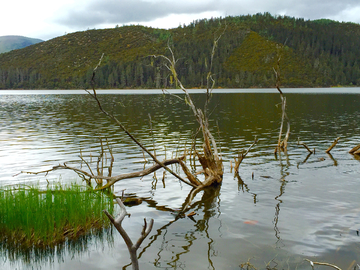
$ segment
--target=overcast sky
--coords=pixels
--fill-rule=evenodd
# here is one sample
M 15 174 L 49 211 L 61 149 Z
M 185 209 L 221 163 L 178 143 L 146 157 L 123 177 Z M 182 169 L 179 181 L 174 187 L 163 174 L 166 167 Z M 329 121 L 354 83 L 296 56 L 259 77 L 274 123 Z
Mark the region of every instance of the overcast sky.
M 9 35 L 18 35 L 47 40 L 68 33 L 90 29 L 114 28 L 116 25 L 137 24 L 162 28 L 173 28 L 184 24 L 188 24 L 194 20 L 206 18 L 232 16 L 269 12 L 273 15 L 284 15 L 309 19 L 315 19 L 326 18 L 341 21 L 360 23 L 360 0 L 174 0 L 62 0 L 58 1 L 48 0 L 5 0 L 1 2 L 0 29 L 0 36 Z

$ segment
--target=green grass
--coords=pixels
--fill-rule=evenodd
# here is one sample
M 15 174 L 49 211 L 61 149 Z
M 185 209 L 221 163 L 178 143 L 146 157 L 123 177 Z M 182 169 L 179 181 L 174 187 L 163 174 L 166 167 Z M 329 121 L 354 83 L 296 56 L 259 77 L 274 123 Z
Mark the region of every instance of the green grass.
M 100 192 L 95 192 L 84 187 L 73 184 L 66 186 L 57 185 L 44 190 L 35 187 L 29 187 L 23 186 L 11 187 L 0 190 L 0 241 L 18 247 L 41 247 L 54 246 L 69 240 L 76 239 L 81 236 L 110 226 L 110 223 L 102 211 L 105 209 L 112 212 L 113 208 L 113 202 L 112 197 Z

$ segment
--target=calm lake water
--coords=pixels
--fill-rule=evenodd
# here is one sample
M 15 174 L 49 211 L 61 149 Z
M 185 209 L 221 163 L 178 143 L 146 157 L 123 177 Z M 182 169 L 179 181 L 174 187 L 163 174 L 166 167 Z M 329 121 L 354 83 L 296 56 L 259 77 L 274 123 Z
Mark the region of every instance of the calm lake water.
M 212 129 L 223 154 L 225 173 L 221 188 L 199 193 L 195 198 L 191 210 L 197 214 L 192 218 L 175 219 L 176 210 L 180 209 L 191 189 L 167 174 L 165 188 L 161 181 L 162 171 L 156 172 L 159 180 L 156 185 L 153 175 L 117 182 L 114 192 L 128 194 L 142 199 L 142 204 L 127 208 L 131 216 L 122 223 L 134 241 L 139 237 L 144 218 L 155 220 L 154 228 L 139 250 L 140 269 L 237 269 L 248 260 L 259 269 L 265 269 L 267 265 L 281 269 L 312 269 L 305 258 L 315 261 L 333 263 L 344 269 L 353 269 L 356 263 L 360 264 L 360 159 L 347 152 L 360 143 L 360 88 L 332 89 L 283 89 L 287 99 L 291 130 L 288 153 L 275 158 L 274 149 L 277 142 L 281 117 L 280 96 L 273 90 L 217 90 L 213 95 L 210 108 Z M 63 162 L 78 164 L 80 148 L 84 154 L 95 156 L 99 146 L 98 136 L 107 137 L 115 155 L 115 175 L 144 169 L 143 153 L 113 124 L 100 113 L 93 99 L 83 91 L 0 91 L 0 185 L 35 184 L 45 187 L 48 181 L 66 183 L 80 180 L 74 172 L 58 171 L 45 175 L 16 175 L 21 171 L 41 171 Z M 184 146 L 190 145 L 197 126 L 190 110 L 182 100 L 170 95 L 162 95 L 159 90 L 139 91 L 101 91 L 99 96 L 105 108 L 118 117 L 132 133 L 151 149 L 154 142 L 159 159 L 183 154 Z M 56 255 L 38 260 L 35 253 L 25 262 L 21 256 L 11 257 L 5 249 L 1 251 L 0 269 L 131 269 L 129 256 L 123 240 L 114 231 L 112 243 L 95 238 L 81 244 L 77 252 L 67 248 Z M 248 148 L 256 135 L 259 141 L 241 164 L 239 176 L 235 176 L 230 165 L 239 152 Z M 298 138 L 317 152 L 309 157 L 306 149 L 297 145 Z M 330 155 L 324 152 L 337 137 L 342 137 Z M 193 96 L 197 104 L 202 104 L 203 90 L 196 90 Z

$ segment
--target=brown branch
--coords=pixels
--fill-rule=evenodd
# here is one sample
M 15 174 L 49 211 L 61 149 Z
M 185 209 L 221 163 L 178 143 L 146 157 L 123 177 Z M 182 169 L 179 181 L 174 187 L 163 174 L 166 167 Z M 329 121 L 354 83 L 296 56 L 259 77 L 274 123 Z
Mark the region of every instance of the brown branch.
M 239 167 L 242 161 L 246 156 L 252 148 L 258 141 L 258 140 L 255 136 L 255 138 L 254 142 L 250 145 L 246 152 L 244 153 L 239 154 L 238 159 L 235 158 L 235 162 L 234 169 L 235 173 L 238 173 L 239 171 Z
M 342 270 L 341 268 L 335 265 L 328 263 L 318 262 L 314 262 L 308 259 L 304 259 L 309 262 L 310 262 L 310 263 L 313 269 L 313 265 L 321 265 L 328 266 L 334 268 L 338 270 Z
M 329 148 L 324 152 L 329 153 L 336 145 L 340 139 L 340 137 L 339 137 L 337 138 L 336 138 Z
M 101 190 L 107 188 L 111 186 L 117 182 L 124 179 L 128 179 L 137 177 L 141 177 L 152 173 L 159 169 L 164 168 L 159 164 L 155 164 L 148 168 L 141 171 L 129 173 L 122 174 L 114 176 L 95 175 L 90 173 L 86 171 L 75 167 L 69 166 L 65 163 L 62 165 L 60 164 L 51 168 L 52 169 L 36 172 L 29 172 L 23 171 L 20 173 L 33 174 L 35 175 L 40 174 L 46 174 L 52 171 L 62 169 L 66 169 L 71 170 L 77 173 L 90 178 L 91 179 L 102 179 L 107 181 L 106 184 L 96 189 L 97 190 Z M 165 166 L 173 164 L 181 164 L 184 157 L 173 159 L 163 161 L 162 164 Z M 193 186 L 197 186 L 197 184 L 184 180 L 187 185 Z
M 287 145 L 290 134 L 290 121 L 286 113 L 286 98 L 283 94 L 282 90 L 280 89 L 281 81 L 280 65 L 281 55 L 279 55 L 279 52 L 281 47 L 278 47 L 278 50 L 277 55 L 278 53 L 277 65 L 276 69 L 274 68 L 273 68 L 276 78 L 276 87 L 279 93 L 280 93 L 282 110 L 282 118 L 280 128 L 278 141 L 278 145 L 276 147 L 274 153 L 276 154 L 278 150 L 279 151 L 284 150 L 282 151 L 287 151 Z M 283 140 L 282 139 L 282 133 L 284 122 L 285 119 L 287 122 L 287 131 Z
M 109 152 L 111 157 L 109 169 L 108 167 L 108 176 L 110 176 L 111 178 L 112 172 L 113 164 L 115 160 L 113 155 L 111 147 L 110 147 L 107 138 L 106 141 L 108 149 Z
M 219 154 L 215 140 L 209 129 L 208 124 L 208 119 L 206 115 L 202 110 L 197 108 L 194 103 L 189 93 L 182 83 L 178 77 L 175 66 L 177 61 L 172 50 L 168 44 L 167 48 L 170 52 L 171 56 L 169 57 L 162 55 L 157 56 L 153 55 L 151 56 L 155 58 L 160 57 L 166 61 L 165 67 L 171 72 L 177 84 L 185 94 L 185 101 L 191 109 L 199 125 L 202 132 L 203 138 L 203 148 L 204 156 L 197 155 L 205 173 L 205 180 L 202 184 L 202 186 L 208 186 L 213 180 L 213 183 L 218 183 L 222 181 L 223 171 L 223 167 L 222 160 Z M 188 177 L 191 182 L 198 182 L 194 176 L 191 176 L 190 173 L 186 173 Z M 209 101 L 209 88 L 207 91 L 207 99 L 205 105 L 205 111 L 206 113 L 207 104 Z M 214 48 L 216 48 L 218 42 L 221 35 L 214 41 Z M 210 74 L 206 78 L 211 79 Z M 183 167 L 184 172 L 188 170 Z
M 314 151 L 310 150 L 309 148 L 305 143 L 301 142 L 300 141 L 298 137 L 298 143 L 296 144 L 301 145 L 306 149 L 307 149 L 308 152 L 312 154 L 315 152 L 315 148 Z
M 349 151 L 350 154 L 360 154 L 359 150 L 360 152 L 360 144 L 356 146 Z
M 93 72 L 92 82 L 93 88 L 93 93 L 90 93 L 87 89 L 86 91 L 89 95 L 93 97 L 97 103 L 100 110 L 104 114 L 111 119 L 124 131 L 126 135 L 132 139 L 137 145 L 151 157 L 155 162 L 166 170 L 181 181 L 185 183 L 194 187 L 196 186 L 187 181 L 167 167 L 161 162 L 144 146 L 133 136 L 117 118 L 113 115 L 109 113 L 103 108 L 101 103 L 97 96 L 97 94 L 94 85 L 94 79 L 96 70 L 101 63 L 101 62 L 103 55 L 102 56 L 98 64 L 95 68 Z
M 122 199 L 116 198 L 116 200 L 121 209 L 120 213 L 119 213 L 118 217 L 115 218 L 111 216 L 111 215 L 107 210 L 103 210 L 104 212 L 123 238 L 125 242 L 129 252 L 132 264 L 132 269 L 134 270 L 138 270 L 139 268 L 137 255 L 137 251 L 141 244 L 147 236 L 148 236 L 152 229 L 154 220 L 152 218 L 150 221 L 149 226 L 147 223 L 145 218 L 144 221 L 144 225 L 142 230 L 141 235 L 135 244 L 134 245 L 132 241 L 124 229 L 123 229 L 121 224 L 126 215 L 130 215 L 126 212 L 126 209 L 124 205 L 121 200 Z

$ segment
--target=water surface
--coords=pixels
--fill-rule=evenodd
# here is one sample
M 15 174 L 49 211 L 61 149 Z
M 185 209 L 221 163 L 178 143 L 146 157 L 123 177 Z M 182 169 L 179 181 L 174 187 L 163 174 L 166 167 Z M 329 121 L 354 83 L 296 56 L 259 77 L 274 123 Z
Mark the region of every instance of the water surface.
M 284 89 L 287 100 L 291 131 L 288 154 L 275 157 L 273 152 L 277 141 L 281 118 L 280 97 L 274 90 L 218 90 L 214 92 L 210 107 L 212 129 L 222 151 L 225 169 L 223 184 L 220 189 L 211 189 L 197 194 L 191 209 L 197 214 L 192 218 L 176 219 L 176 210 L 180 209 L 190 189 L 168 175 L 164 187 L 161 181 L 162 171 L 157 172 L 158 184 L 151 175 L 138 179 L 123 180 L 115 185 L 115 192 L 129 194 L 144 199 L 140 205 L 127 208 L 132 217 L 124 221 L 124 226 L 134 240 L 139 236 L 144 218 L 155 218 L 154 228 L 139 250 L 141 269 L 237 269 L 249 259 L 259 269 L 266 269 L 266 263 L 273 267 L 277 264 L 279 269 L 310 269 L 304 258 L 334 263 L 346 270 L 355 261 L 360 262 L 360 239 L 357 232 L 360 228 L 360 174 L 359 159 L 347 152 L 360 142 L 360 119 L 359 114 L 360 90 L 356 88 L 337 89 Z M 80 181 L 75 173 L 59 171 L 44 175 L 16 175 L 21 171 L 41 171 L 63 162 L 77 162 L 80 148 L 84 154 L 94 156 L 99 148 L 98 136 L 107 137 L 115 155 L 115 175 L 144 169 L 143 153 L 113 124 L 100 113 L 93 99 L 82 91 L 73 92 L 65 91 L 1 91 L 0 96 L 0 144 L 0 181 L 3 186 L 24 183 L 37 183 L 45 187 L 48 181 Z M 197 127 L 190 110 L 184 102 L 176 97 L 162 94 L 159 90 L 136 91 L 102 91 L 100 97 L 105 108 L 119 118 L 128 129 L 150 149 L 154 144 L 159 159 L 183 154 L 183 149 L 190 146 Z M 89 241 L 86 249 L 75 256 L 72 252 L 65 252 L 57 259 L 40 263 L 40 267 L 56 269 L 98 269 L 119 268 L 130 263 L 126 247 L 121 238 L 114 233 L 114 243 L 110 245 Z M 231 172 L 231 163 L 239 152 L 248 148 L 256 136 L 260 140 L 243 162 L 238 176 Z M 5 254 L 0 268 L 7 269 L 34 267 L 35 262 L 25 263 L 19 258 L 11 260 Z M 306 149 L 297 145 L 298 138 L 317 152 L 309 157 Z M 192 96 L 198 105 L 202 106 L 203 90 L 196 90 Z M 325 151 L 336 137 L 342 137 L 329 156 Z

